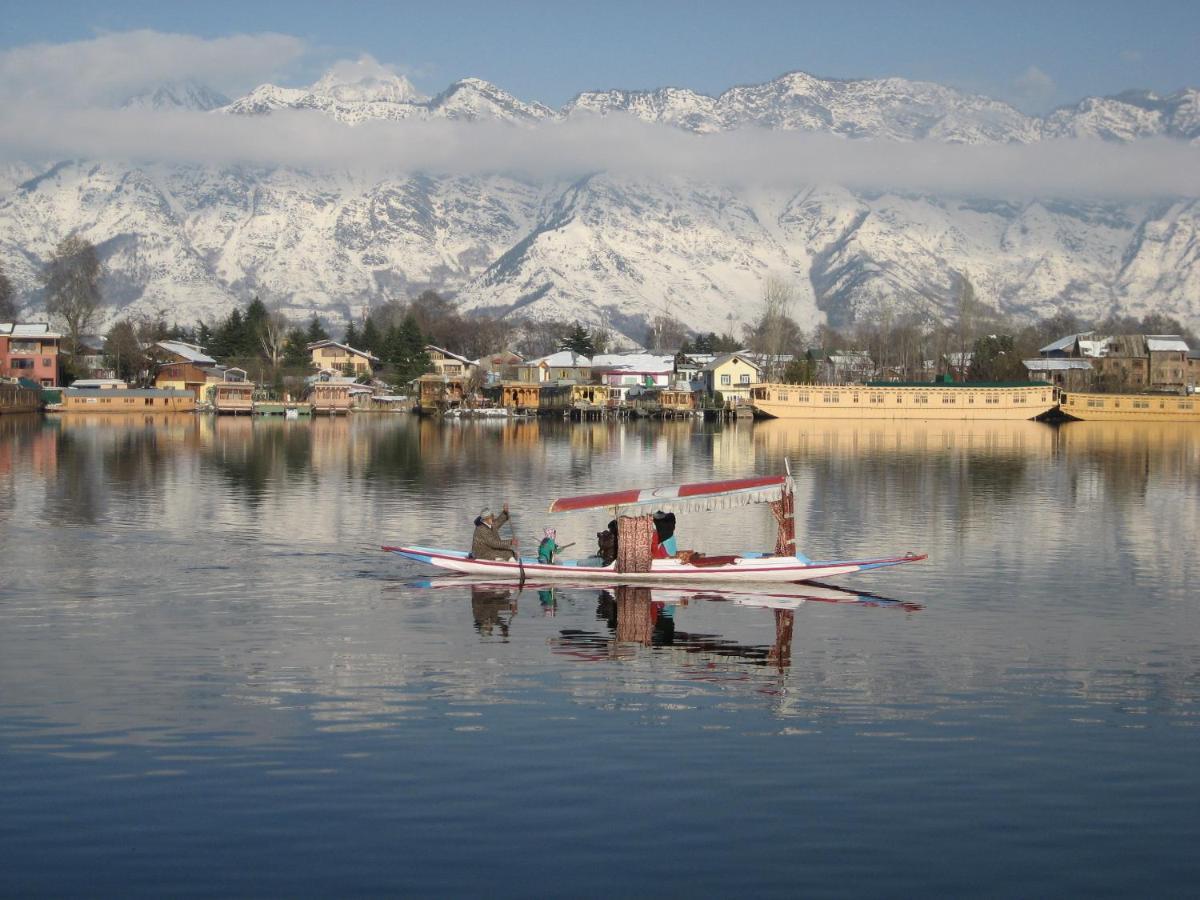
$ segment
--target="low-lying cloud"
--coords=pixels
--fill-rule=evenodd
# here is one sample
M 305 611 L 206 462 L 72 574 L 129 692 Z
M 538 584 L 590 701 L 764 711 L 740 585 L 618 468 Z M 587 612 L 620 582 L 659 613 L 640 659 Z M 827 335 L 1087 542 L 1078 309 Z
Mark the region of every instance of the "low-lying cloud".
M 1129 199 L 1200 196 L 1200 146 L 1162 139 L 1120 144 L 1086 140 L 1056 140 L 1024 145 L 953 145 L 935 141 L 850 140 L 827 134 L 748 129 L 704 136 L 623 116 L 600 118 L 577 116 L 526 127 L 491 121 L 467 122 L 441 120 L 370 121 L 350 127 L 316 111 L 287 110 L 259 116 L 144 109 L 116 109 L 126 97 L 168 82 L 195 81 L 233 94 L 313 57 L 314 50 L 300 38 L 278 34 L 240 35 L 214 39 L 137 30 L 64 44 L 33 45 L 0 52 L 0 161 L 26 160 L 42 166 L 64 159 L 217 166 L 291 167 L 309 170 L 359 170 L 387 176 L 418 172 L 462 176 L 502 174 L 537 180 L 572 178 L 601 171 L 631 177 L 693 179 L 717 184 L 780 186 L 835 184 L 858 190 L 1008 197 L 1042 196 Z M 341 64 L 353 75 L 363 69 L 395 71 L 369 60 Z
M 532 179 L 570 178 L 596 172 L 651 178 L 677 177 L 731 185 L 839 184 L 857 190 L 903 191 L 961 195 L 1132 198 L 1200 196 L 1200 147 L 1165 139 L 1119 144 L 1073 138 L 1025 145 L 954 145 L 931 141 L 909 143 L 844 139 L 832 135 L 750 129 L 702 136 L 621 116 L 573 119 L 524 128 L 503 123 L 433 120 L 373 121 L 349 127 L 315 111 L 283 111 L 264 116 L 134 110 L 23 111 L 10 109 L 0 114 L 0 157 L 33 160 L 78 159 L 220 166 L 235 165 L 399 174 L 418 172 L 445 175 L 503 174 Z

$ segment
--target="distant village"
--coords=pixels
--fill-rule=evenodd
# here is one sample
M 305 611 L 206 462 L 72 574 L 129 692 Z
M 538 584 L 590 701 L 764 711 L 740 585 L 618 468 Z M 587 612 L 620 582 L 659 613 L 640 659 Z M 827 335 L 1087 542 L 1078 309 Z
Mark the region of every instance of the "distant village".
M 912 321 L 860 323 L 842 332 L 825 325 L 806 335 L 790 317 L 791 287 L 768 278 L 757 317 L 737 334 L 695 333 L 668 315 L 649 316 L 640 343 L 601 327 L 460 314 L 453 302 L 430 290 L 407 302 L 389 301 L 361 311 L 335 340 L 315 313 L 303 328 L 256 298 L 219 322 L 183 327 L 148 318 L 121 319 L 101 336 L 88 327 L 99 317 L 99 265 L 92 245 L 73 236 L 60 243 L 45 272 L 47 321 L 0 321 L 0 404 L 33 403 L 17 386 L 40 392 L 37 403 L 61 412 L 207 410 L 219 413 L 293 416 L 400 410 L 448 416 L 561 414 L 584 418 L 624 415 L 656 417 L 749 415 L 756 385 L 1042 382 L 1068 392 L 1191 394 L 1200 380 L 1200 355 L 1195 338 L 1177 322 L 1158 316 L 1115 318 L 1087 330 L 1068 312 L 1022 327 L 1004 324 L 976 302 L 969 281 L 963 281 L 954 322 L 921 326 Z M 17 310 L 0 270 L 0 314 Z

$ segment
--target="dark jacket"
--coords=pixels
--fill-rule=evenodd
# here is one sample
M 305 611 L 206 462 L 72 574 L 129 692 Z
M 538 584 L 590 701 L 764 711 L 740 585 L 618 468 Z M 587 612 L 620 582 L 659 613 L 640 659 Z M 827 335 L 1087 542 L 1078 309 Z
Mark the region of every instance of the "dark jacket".
M 473 535 L 471 553 L 474 558 L 486 560 L 505 560 L 511 558 L 516 558 L 516 553 L 513 549 L 512 542 L 501 538 L 498 531 L 509 519 L 508 513 L 503 511 L 494 519 L 494 524 L 490 528 L 484 521 L 477 524 Z

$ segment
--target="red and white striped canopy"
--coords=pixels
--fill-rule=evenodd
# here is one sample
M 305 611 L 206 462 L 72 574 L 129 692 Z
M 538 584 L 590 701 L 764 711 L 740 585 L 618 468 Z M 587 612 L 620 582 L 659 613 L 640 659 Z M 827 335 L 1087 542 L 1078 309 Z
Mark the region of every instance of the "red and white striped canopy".
M 780 499 L 788 476 L 766 476 L 705 483 L 693 483 L 646 489 L 636 489 L 555 499 L 549 509 L 551 514 L 601 508 L 614 509 L 642 506 L 650 506 L 667 511 L 687 511 L 721 509 Z

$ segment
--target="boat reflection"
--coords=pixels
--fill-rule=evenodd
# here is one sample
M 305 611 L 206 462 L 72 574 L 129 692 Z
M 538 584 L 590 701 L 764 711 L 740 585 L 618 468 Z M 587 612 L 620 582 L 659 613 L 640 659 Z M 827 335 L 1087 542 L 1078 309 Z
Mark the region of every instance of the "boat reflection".
M 597 591 L 596 618 L 606 623 L 607 631 L 564 629 L 549 641 L 553 653 L 590 661 L 630 658 L 639 648 L 664 649 L 727 659 L 784 670 L 791 665 L 795 610 L 810 602 L 862 608 L 893 609 L 911 613 L 924 609 L 921 603 L 891 599 L 867 592 L 809 583 L 793 583 L 753 591 L 741 586 L 685 586 L 611 585 Z M 466 577 L 452 576 L 411 582 L 410 587 L 440 589 L 469 588 L 474 626 L 481 637 L 500 637 L 506 641 L 517 614 L 519 597 L 527 590 L 537 595 L 540 616 L 556 616 L 561 593 L 590 594 L 598 589 L 593 585 L 492 582 Z M 678 627 L 682 609 L 701 603 L 728 603 L 736 606 L 769 610 L 774 620 L 775 639 L 771 645 L 743 643 L 714 634 L 685 631 Z

